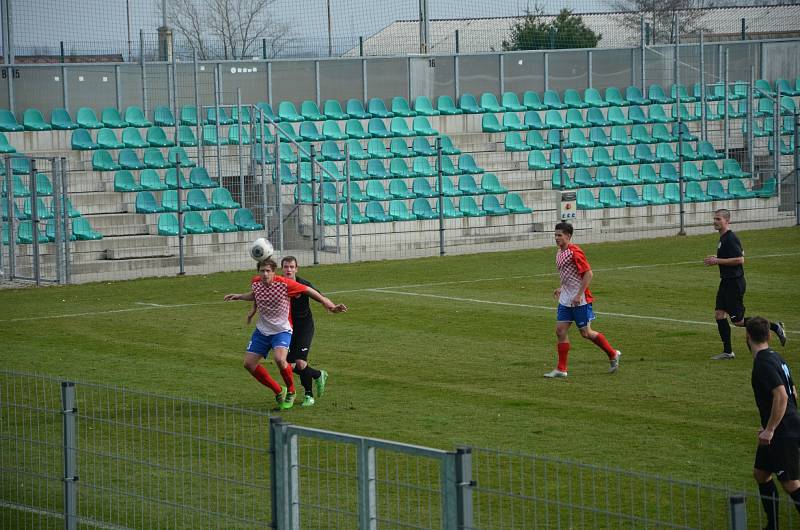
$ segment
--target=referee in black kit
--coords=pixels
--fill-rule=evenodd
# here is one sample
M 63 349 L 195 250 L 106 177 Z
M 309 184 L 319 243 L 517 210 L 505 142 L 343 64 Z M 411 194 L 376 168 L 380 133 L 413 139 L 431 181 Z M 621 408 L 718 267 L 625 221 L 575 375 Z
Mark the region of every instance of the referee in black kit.
M 784 490 L 789 494 L 800 514 L 800 415 L 797 408 L 797 391 L 788 366 L 778 353 L 771 349 L 768 344 L 770 328 L 769 321 L 760 317 L 750 317 L 746 325 L 746 340 L 754 358 L 751 380 L 755 400 L 759 411 L 761 427 L 758 432 L 758 447 L 756 453 L 753 473 L 758 485 L 762 503 L 768 519 L 767 529 L 777 530 L 778 492 L 772 477 L 773 472 Z
M 715 318 L 723 345 L 723 352 L 712 357 L 713 360 L 735 359 L 731 344 L 731 329 L 727 319 L 728 315 L 733 324 L 738 327 L 742 327 L 746 324 L 744 300 L 746 285 L 743 266 L 744 260 L 744 253 L 740 240 L 730 228 L 730 211 L 726 209 L 719 209 L 714 212 L 714 228 L 719 232 L 720 237 L 716 255 L 709 255 L 704 260 L 704 264 L 708 266 L 718 265 L 721 279 L 716 297 Z M 769 327 L 778 337 L 782 346 L 786 344 L 786 337 L 782 322 L 770 322 Z

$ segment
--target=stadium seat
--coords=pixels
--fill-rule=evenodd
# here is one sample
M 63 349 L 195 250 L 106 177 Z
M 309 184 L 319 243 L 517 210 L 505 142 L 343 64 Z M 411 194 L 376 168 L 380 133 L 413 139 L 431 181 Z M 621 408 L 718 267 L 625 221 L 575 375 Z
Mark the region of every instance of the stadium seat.
M 463 216 L 468 217 L 479 217 L 485 215 L 485 212 L 481 209 L 480 209 L 472 196 L 465 196 L 460 198 L 459 203 L 459 210 Z
M 192 184 L 186 179 L 182 170 L 173 167 L 166 170 L 164 182 L 168 189 L 177 189 L 180 184 L 180 189 L 188 189 L 192 188 Z
M 510 214 L 528 214 L 533 212 L 533 209 L 526 206 L 519 195 L 515 193 L 510 193 L 506 195 L 504 203 L 504 207 L 508 210 Z
M 484 172 L 484 169 L 477 166 L 472 156 L 468 154 L 463 154 L 459 156 L 458 167 L 461 172 L 465 173 L 476 174 L 480 174 Z
M 512 152 L 519 152 L 524 151 L 531 150 L 533 147 L 524 143 L 523 142 L 519 132 L 511 131 L 506 134 L 504 140 L 504 147 L 505 151 Z M 539 132 L 537 131 L 529 131 L 529 137 L 531 132 Z
M 404 159 L 397 158 L 391 160 L 389 167 L 389 171 L 392 177 L 401 178 L 406 178 L 414 176 L 409 169 Z
M 589 140 L 593 145 L 598 146 L 609 146 L 613 145 L 613 141 L 609 138 L 602 127 L 591 127 L 589 134 Z
M 390 177 L 382 161 L 378 159 L 372 159 L 367 162 L 367 174 L 370 178 L 375 179 L 385 179 Z
M 304 121 L 303 116 L 298 113 L 295 106 L 293 102 L 289 101 L 283 101 L 279 103 L 278 110 L 278 115 L 282 121 L 289 122 L 300 122 Z
M 388 151 L 383 141 L 379 138 L 374 138 L 368 141 L 367 147 L 367 151 L 370 157 L 374 159 L 384 159 L 393 158 L 392 152 Z
M 56 238 L 56 223 L 55 219 L 51 219 L 47 221 L 45 228 L 45 234 L 47 238 L 50 242 L 55 242 Z M 71 241 L 77 240 L 77 236 L 73 233 L 71 233 L 69 239 Z
M 678 183 L 679 177 L 676 167 L 670 163 L 661 163 L 659 171 L 659 175 L 662 180 L 666 182 L 673 183 Z
M 100 146 L 92 140 L 91 136 L 88 130 L 84 129 L 75 129 L 71 136 L 71 148 L 74 150 L 88 151 L 89 150 L 96 150 L 100 148 Z
M 279 146 L 279 161 L 286 163 L 294 163 L 298 161 L 298 156 L 293 149 L 291 144 L 287 143 L 281 143 Z
M 607 118 L 609 122 L 613 125 L 628 125 L 634 123 L 626 117 L 620 107 L 610 107 L 608 110 Z
M 37 197 L 36 202 L 36 217 L 40 220 L 50 219 L 54 217 L 52 209 L 47 205 L 41 197 Z M 22 214 L 24 219 L 33 219 L 33 202 L 31 197 L 29 197 L 24 199 Z
M 690 103 L 695 102 L 697 98 L 689 94 L 686 86 L 681 84 L 672 84 L 670 87 L 670 98 L 674 101 L 679 101 L 682 103 Z
M 701 159 L 702 157 L 695 150 L 694 146 L 689 142 L 678 142 L 678 151 L 683 159 L 692 161 Z
M 485 195 L 482 200 L 482 204 L 481 206 L 486 215 L 494 216 L 507 215 L 511 213 L 510 210 L 500 205 L 500 204 L 496 196 L 492 195 Z
M 418 116 L 413 119 L 412 128 L 415 134 L 421 136 L 435 136 L 439 134 L 436 130 L 432 128 L 428 119 L 424 116 Z
M 694 181 L 686 182 L 685 193 L 685 201 L 690 202 L 706 202 L 714 199 L 706 193 L 702 188 L 699 182 Z
M 431 100 L 426 96 L 418 96 L 414 103 L 414 111 L 416 115 L 433 116 L 439 115 L 440 113 L 438 110 L 434 109 Z
M 688 109 L 687 105 L 683 103 L 679 104 L 676 103 L 672 105 L 672 120 L 677 120 L 679 119 L 684 122 L 690 121 L 694 121 L 697 119 L 694 113 L 693 113 Z
M 777 181 L 774 177 L 770 177 L 764 181 L 761 188 L 754 190 L 756 197 L 763 198 L 769 198 L 777 195 Z
M 485 173 L 481 178 L 480 189 L 481 187 L 481 193 L 496 194 L 502 194 L 507 192 L 508 190 L 501 185 L 496 175 L 492 173 Z
M 420 197 L 415 199 L 412 204 L 412 213 L 417 219 L 424 220 L 431 220 L 439 218 L 438 212 L 433 209 L 432 208 L 428 200 Z
M 728 192 L 733 196 L 738 199 L 746 199 L 756 197 L 755 193 L 747 188 L 742 180 L 738 178 L 733 178 L 729 181 Z
M 549 142 L 544 139 L 539 131 L 535 130 L 531 130 L 527 132 L 525 144 L 527 148 L 526 150 L 530 149 L 539 150 L 549 149 L 553 147 Z
M 207 197 L 204 191 L 199 189 L 190 189 L 187 194 L 187 205 L 191 211 L 192 210 L 202 211 L 215 209 L 215 206 L 209 202 Z
M 561 99 L 559 95 L 556 91 L 552 90 L 545 90 L 543 97 L 543 102 L 545 106 L 549 109 L 557 110 L 566 109 L 568 105 L 562 103 Z
M 609 87 L 605 89 L 604 98 L 606 102 L 608 102 L 609 106 L 616 107 L 626 106 L 630 104 L 628 100 L 622 96 L 620 90 L 616 87 Z
M 329 160 L 321 163 L 320 171 L 319 174 L 321 179 L 327 181 L 344 181 L 345 179 L 338 167 L 334 162 Z
M 510 131 L 523 131 L 528 130 L 528 127 L 521 122 L 519 117 L 516 113 L 512 112 L 508 112 L 503 115 L 502 126 L 505 130 Z
M 507 91 L 502 94 L 502 106 L 506 111 L 511 112 L 524 112 L 529 109 L 525 105 L 521 104 L 516 93 L 511 91 Z
M 702 175 L 695 165 L 691 162 L 685 162 L 681 165 L 682 171 L 682 176 L 684 180 L 689 181 L 700 181 L 704 180 Z
M 150 127 L 154 124 L 146 119 L 143 112 L 141 108 L 137 106 L 129 106 L 126 110 L 124 119 L 129 125 L 133 127 L 144 128 Z
M 567 128 L 568 126 L 564 120 L 560 112 L 556 110 L 547 110 L 545 116 L 545 123 L 548 128 L 556 128 L 558 129 Z
M 568 127 L 588 127 L 592 125 L 584 119 L 580 110 L 575 108 L 571 108 L 567 110 L 566 118 L 566 122 Z
M 386 108 L 385 102 L 380 98 L 372 98 L 368 101 L 367 108 L 367 112 L 371 115 L 376 118 L 390 118 L 394 117 L 394 114 Z
M 324 135 L 319 132 L 316 125 L 313 121 L 306 121 L 301 123 L 299 127 L 299 135 L 305 140 L 313 142 L 319 142 L 325 139 Z
M 394 116 L 403 117 L 412 117 L 417 115 L 417 113 L 409 107 L 409 103 L 405 98 L 400 96 L 392 97 L 391 104 L 391 112 Z
M 190 186 L 194 188 L 216 188 L 217 184 L 210 177 L 207 171 L 204 167 L 195 167 L 191 169 L 189 181 Z
M 574 109 L 580 109 L 587 108 L 590 106 L 582 100 L 580 94 L 574 89 L 566 89 L 564 92 L 564 104 L 568 107 Z
M 331 120 L 327 120 L 323 123 L 322 130 L 322 135 L 325 139 L 339 141 L 348 139 L 348 135 L 342 131 L 337 121 Z
M 155 107 L 153 113 L 153 122 L 155 126 L 164 127 L 173 127 L 176 125 L 174 116 L 170 108 L 164 105 L 160 105 Z
M 642 195 L 642 199 L 649 204 L 654 205 L 663 205 L 670 204 L 671 201 L 663 196 L 655 184 L 646 184 L 643 188 Z
M 158 234 L 164 236 L 175 236 L 179 235 L 179 226 L 177 217 L 171 213 L 159 215 L 157 226 Z
M 403 221 L 416 220 L 416 215 L 408 211 L 408 209 L 404 201 L 398 200 L 394 200 L 389 203 L 389 216 L 395 221 Z
M 391 198 L 391 196 L 386 190 L 381 182 L 377 180 L 372 180 L 367 182 L 365 190 L 367 197 L 371 200 L 375 200 L 380 201 L 387 200 Z
M 441 140 L 441 147 L 443 155 L 457 155 L 461 154 L 461 150 L 454 146 L 450 137 L 443 134 L 438 136 Z
M 102 110 L 100 119 L 105 127 L 114 128 L 124 128 L 129 126 L 128 122 L 122 119 L 119 112 L 116 108 L 112 107 L 108 107 Z
M 240 130 L 239 124 L 233 124 L 228 127 L 227 145 L 251 145 L 250 128 L 251 127 L 243 125 Z
M 357 203 L 350 204 L 349 215 L 348 214 L 348 210 L 345 206 L 341 209 L 340 222 L 341 224 L 345 224 L 349 221 L 353 224 L 360 224 L 369 223 L 370 221 L 367 217 L 362 214 L 360 208 Z
M 377 117 L 375 118 L 371 118 L 368 123 L 368 132 L 371 137 L 376 138 L 390 138 L 394 136 L 394 135 L 391 131 L 387 129 L 382 119 Z
M 391 216 L 386 214 L 380 202 L 372 201 L 366 205 L 365 212 L 366 217 L 372 222 L 389 222 L 393 220 Z
M 572 150 L 571 165 L 577 167 L 594 167 L 597 163 L 590 159 L 589 155 L 584 148 L 575 148 Z
M 416 177 L 412 183 L 412 190 L 417 197 L 433 197 L 437 195 L 437 192 L 432 189 L 429 182 L 426 178 L 422 177 Z
M 326 116 L 320 110 L 315 101 L 306 100 L 301 103 L 300 113 L 305 120 L 314 121 L 322 121 L 326 120 Z
M 573 189 L 583 187 L 594 187 L 599 185 L 586 168 L 577 168 L 574 173 L 573 180 L 569 181 L 569 175 L 567 171 L 557 170 L 553 172 L 553 176 L 551 182 L 554 188 L 563 189 Z M 607 168 L 600 168 L 606 170 L 604 171 L 610 175 L 610 170 Z M 598 174 L 602 173 L 599 169 Z
M 568 139 L 568 143 L 576 147 L 586 148 L 587 147 L 591 147 L 594 143 L 587 139 L 584 133 L 581 129 L 576 128 L 569 131 Z
M 181 125 L 190 126 L 198 126 L 198 117 L 197 108 L 192 105 L 185 105 L 181 107 L 180 114 L 180 119 Z
M 591 127 L 606 127 L 612 125 L 612 124 L 603 114 L 600 108 L 592 107 L 587 112 L 586 119 Z
M 631 187 L 625 187 L 621 189 L 620 196 L 620 200 L 627 206 L 631 207 L 646 206 L 649 202 L 640 198 L 635 188 Z
M 83 107 L 78 109 L 77 116 L 77 122 L 80 127 L 87 129 L 99 129 L 104 127 L 103 123 L 98 120 L 94 112 L 91 108 Z M 0 111 L 0 116 L 2 116 L 2 111 Z M 0 123 L 0 131 L 2 126 Z M 17 131 L 21 129 L 13 129 Z
M 324 182 L 321 186 L 321 202 L 326 203 L 333 203 L 340 202 L 344 201 L 344 197 L 339 196 L 336 186 L 333 182 Z
M 32 131 L 45 131 L 52 130 L 52 126 L 45 121 L 40 111 L 34 108 L 29 108 L 24 111 L 23 118 L 23 126 L 25 130 Z
M 135 149 L 149 148 L 150 144 L 142 138 L 137 128 L 131 127 L 126 127 L 122 132 L 122 136 L 121 136 L 124 147 Z
M 768 97 L 773 98 L 777 95 L 768 81 L 764 79 L 755 80 L 754 87 L 754 97 L 758 98 L 762 98 L 762 96 L 770 96 Z
M 150 146 L 157 147 L 171 147 L 175 145 L 175 142 L 167 137 L 163 129 L 159 126 L 151 126 L 147 132 L 146 141 Z M 123 136 L 124 138 L 124 131 Z
M 485 192 L 478 187 L 472 175 L 467 174 L 460 176 L 458 183 L 458 189 L 462 195 L 477 195 L 482 194 Z
M 478 104 L 474 96 L 468 93 L 463 93 L 459 99 L 459 107 L 462 112 L 466 114 L 474 114 L 483 113 L 484 109 L 480 106 Z
M 489 133 L 497 133 L 506 131 L 507 129 L 499 123 L 496 115 L 491 113 L 487 113 L 482 116 L 481 124 L 482 132 Z
M 609 106 L 609 102 L 605 101 L 602 97 L 597 89 L 593 88 L 589 88 L 584 91 L 583 99 L 587 106 L 591 108 L 598 108 L 605 107 Z
M 355 99 L 348 99 L 346 106 L 346 113 L 351 117 L 349 118 L 359 120 L 364 119 L 368 119 L 372 117 L 372 115 L 365 111 L 362 101 Z
M 265 229 L 263 225 L 255 221 L 252 211 L 247 208 L 238 208 L 234 214 L 234 224 L 241 230 L 248 231 L 261 230 Z
M 218 126 L 210 124 L 202 125 L 202 131 L 203 135 L 202 140 L 202 144 L 207 146 L 208 145 L 214 146 L 217 145 L 225 145 L 228 143 L 226 138 L 218 137 Z
M 357 119 L 348 119 L 345 125 L 345 132 L 350 138 L 359 139 L 366 139 L 371 138 L 371 135 L 364 130 L 361 122 Z
M 343 198 L 352 202 L 365 202 L 369 200 L 358 183 L 351 181 L 348 187 L 344 187 L 342 193 Z
M 30 190 L 23 180 L 21 176 L 17 175 L 12 175 L 12 182 L 11 184 L 14 197 L 26 197 L 30 196 Z M 5 204 L 5 196 L 8 192 L 5 178 L 0 178 L 2 193 L 3 198 L 0 202 L 1 203 Z
M 794 97 L 795 96 L 800 96 L 800 89 L 796 86 L 793 87 L 789 81 L 785 79 L 776 79 L 776 87 L 780 92 L 783 95 Z
M 92 168 L 96 171 L 116 171 L 122 167 L 114 161 L 108 151 L 100 149 L 94 152 L 92 160 Z
M 582 188 L 577 190 L 577 208 L 582 210 L 589 209 L 602 209 L 603 205 L 597 201 L 593 193 L 590 189 Z
M 678 140 L 677 135 L 670 132 L 669 131 L 664 124 L 657 123 L 653 125 L 651 132 L 653 138 L 659 142 L 674 142 Z
M 648 98 L 651 104 L 665 104 L 672 103 L 674 100 L 664 94 L 664 92 L 661 86 L 657 84 L 651 84 L 648 90 Z
M 349 153 L 349 157 L 353 160 L 365 160 L 370 158 L 369 153 L 363 149 L 363 147 L 359 141 L 354 139 L 346 140 L 346 147 Z
M 750 173 L 742 171 L 742 170 L 738 162 L 734 159 L 726 159 L 723 163 L 722 173 L 725 177 L 732 178 L 742 178 L 749 177 Z
M 630 85 L 626 89 L 625 94 L 625 98 L 628 102 L 628 104 L 633 105 L 645 106 L 650 104 L 652 102 L 647 98 L 645 98 L 641 91 L 638 87 Z
M 613 159 L 619 164 L 633 164 L 638 162 L 631 154 L 627 147 L 623 145 L 619 145 L 614 148 L 613 155 Z
M 528 169 L 533 170 L 541 170 L 552 169 L 556 166 L 554 166 L 546 160 L 543 152 L 538 150 L 534 150 L 529 153 L 528 158 Z
M 787 142 L 782 139 L 780 141 L 780 155 L 790 155 L 794 153 L 794 138 L 789 136 L 789 141 Z M 770 137 L 768 144 L 768 151 L 770 155 L 774 154 L 774 138 Z
M 371 177 L 363 171 L 361 165 L 356 160 L 351 160 L 348 167 L 350 175 L 350 180 L 367 180 Z
M 115 173 L 114 180 L 114 191 L 119 192 L 135 192 L 143 190 L 136 182 L 132 173 L 128 170 L 120 170 Z
M 13 114 L 9 111 L 4 109 L 0 109 L 0 131 L 5 132 L 10 132 L 23 131 L 25 126 L 19 124 Z
M 63 108 L 54 108 L 51 113 L 51 125 L 53 130 L 72 130 L 77 129 L 81 126 L 77 122 L 73 121 L 67 110 Z
M 158 173 L 152 169 L 145 169 L 140 172 L 139 177 L 140 179 L 139 186 L 142 190 L 157 191 L 168 189 L 168 185 L 162 181 Z M 128 170 L 121 170 L 120 172 L 131 172 Z
M 279 177 L 281 184 L 292 184 L 297 183 L 298 180 L 296 175 L 293 174 L 289 165 L 284 163 L 280 163 L 278 167 Z M 270 175 L 271 178 L 273 175 Z
M 647 144 L 640 143 L 636 145 L 634 152 L 634 157 L 638 159 L 639 163 L 654 163 L 660 161 L 660 159 L 658 156 L 654 155 L 650 148 Z
M 540 97 L 538 93 L 530 90 L 523 93 L 522 105 L 528 109 L 534 111 L 546 110 L 548 107 L 542 102 Z
M 646 184 L 651 184 L 662 183 L 663 179 L 659 176 L 657 174 L 654 167 L 648 164 L 642 164 L 639 168 L 638 176 L 639 180 Z
M 698 154 L 701 158 L 706 159 L 719 159 L 724 158 L 724 153 L 718 153 L 710 143 L 706 141 L 698 141 Z
M 240 208 L 241 206 L 238 202 L 234 201 L 228 189 L 219 186 L 212 191 L 211 201 L 217 209 L 231 209 Z
M 598 168 L 594 180 L 594 185 L 599 186 L 616 186 L 622 183 L 610 172 L 612 171 L 606 166 Z M 583 179 L 578 180 L 578 174 L 576 170 L 576 176 L 575 183 L 583 185 Z
M 633 105 L 628 108 L 628 118 L 631 123 L 636 124 L 643 124 L 650 123 L 650 119 L 646 116 L 642 108 L 643 107 Z
M 34 236 L 33 231 L 34 223 L 30 221 L 21 221 L 17 228 L 17 244 L 32 244 Z M 46 234 L 46 230 L 38 230 L 37 237 L 39 243 L 46 243 L 50 241 Z
M 442 95 L 437 98 L 437 108 L 438 112 L 442 115 L 456 115 L 464 113 L 462 110 L 456 107 L 454 102 L 451 97 L 446 95 Z
M 109 128 L 103 128 L 98 131 L 97 138 L 97 143 L 101 149 L 121 149 L 125 147 L 124 142 L 119 141 L 114 130 Z
M 452 180 L 449 176 L 443 176 L 441 180 L 441 194 L 445 196 L 452 197 L 463 195 L 462 194 L 461 190 L 457 188 Z M 438 195 L 439 193 L 439 183 L 437 179 L 434 186 L 435 193 Z
M 271 144 L 275 142 L 275 137 L 270 130 L 269 125 L 265 125 L 261 127 L 257 126 L 254 131 L 255 131 L 254 138 L 254 144 L 261 144 L 263 140 L 263 144 Z
M 118 160 L 119 166 L 123 169 L 137 170 L 146 168 L 147 167 L 139 158 L 136 152 L 128 147 L 119 151 Z M 97 151 L 95 154 L 101 153 L 103 151 Z
M 479 106 L 484 109 L 484 112 L 495 113 L 505 112 L 504 106 L 500 105 L 494 93 L 486 92 L 481 95 L 480 104 Z
M 209 226 L 213 232 L 220 233 L 236 232 L 238 229 L 230 220 L 227 213 L 221 210 L 215 210 L 210 213 L 209 218 Z
M 349 118 L 349 115 L 344 112 L 339 101 L 334 99 L 329 99 L 324 102 L 323 107 L 323 113 L 327 119 L 332 120 L 345 120 Z
M 411 173 L 410 177 L 411 176 L 433 176 L 437 175 L 437 170 L 431 165 L 426 157 L 414 157 Z
M 413 154 L 420 156 L 436 156 L 436 150 L 433 148 L 425 137 L 416 137 L 412 142 L 412 146 Z M 410 156 L 409 154 L 404 156 Z
M 444 175 L 454 176 L 459 174 L 462 172 L 453 165 L 452 159 L 448 156 L 443 156 L 441 159 L 441 170 Z
M 390 126 L 390 131 L 394 136 L 401 137 L 408 137 L 415 136 L 415 132 L 409 128 L 405 118 L 401 117 L 395 117 L 391 119 Z
M 644 125 L 634 125 L 631 131 L 631 137 L 635 143 L 644 144 L 649 144 L 658 143 L 658 141 L 650 135 Z
M 538 111 L 531 111 L 526 112 L 524 116 L 524 123 L 527 128 L 534 130 L 545 130 L 549 127 L 542 121 Z
M 726 191 L 723 186 L 721 182 L 717 181 L 710 181 L 707 183 L 706 194 L 714 200 L 729 200 L 737 198 L 732 194 Z
M 631 166 L 620 166 L 617 171 L 615 179 L 621 184 L 642 184 L 636 176 Z
M 598 200 L 603 207 L 610 208 L 617 208 L 627 206 L 623 202 L 619 200 L 616 193 L 614 188 L 610 187 L 605 187 L 600 189 L 599 193 Z
M 136 213 L 147 214 L 159 213 L 163 211 L 150 191 L 139 191 L 136 196 L 135 205 Z

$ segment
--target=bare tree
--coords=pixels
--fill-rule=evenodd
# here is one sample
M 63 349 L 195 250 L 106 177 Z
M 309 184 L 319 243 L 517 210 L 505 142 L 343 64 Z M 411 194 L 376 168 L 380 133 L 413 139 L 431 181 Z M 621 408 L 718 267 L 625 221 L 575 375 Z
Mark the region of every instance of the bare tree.
M 713 7 L 713 2 L 704 0 L 616 0 L 613 4 L 613 8 L 621 13 L 617 17 L 620 24 L 633 30 L 638 34 L 641 24 L 641 17 L 644 16 L 645 23 L 649 26 L 650 35 L 649 44 L 664 43 L 674 43 L 676 38 L 673 22 L 673 15 L 678 11 L 678 30 L 681 35 L 707 29 L 702 26 L 705 13 L 700 7 Z
M 260 48 L 262 40 L 266 40 L 268 55 L 272 59 L 283 49 L 290 39 L 288 27 L 284 24 L 275 23 L 268 9 L 277 0 L 168 0 L 167 17 L 170 25 L 187 40 L 190 46 L 197 51 L 198 59 L 240 59 L 262 54 Z

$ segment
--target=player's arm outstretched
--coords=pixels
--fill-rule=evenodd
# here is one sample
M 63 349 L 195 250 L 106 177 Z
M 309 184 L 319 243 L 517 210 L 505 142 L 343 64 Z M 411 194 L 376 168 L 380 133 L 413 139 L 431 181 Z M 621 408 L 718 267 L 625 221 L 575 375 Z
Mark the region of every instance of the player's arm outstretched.
M 255 301 L 255 294 L 251 291 L 251 292 L 239 294 L 229 294 L 224 296 L 224 301 L 238 301 L 236 300 L 245 301 Z
M 335 304 L 329 299 L 314 289 L 310 287 L 306 287 L 306 294 L 311 298 L 315 300 L 321 304 L 329 311 L 333 313 L 347 312 L 347 307 L 343 304 Z

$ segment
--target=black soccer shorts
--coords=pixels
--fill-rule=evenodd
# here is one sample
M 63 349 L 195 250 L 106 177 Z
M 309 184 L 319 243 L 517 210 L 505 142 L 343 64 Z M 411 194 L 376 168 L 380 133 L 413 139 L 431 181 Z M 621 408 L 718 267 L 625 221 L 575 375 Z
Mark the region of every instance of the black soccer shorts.
M 773 439 L 769 445 L 759 445 L 756 452 L 754 468 L 774 473 L 780 482 L 800 479 L 800 440 L 793 438 L 780 438 Z
M 308 356 L 313 338 L 314 334 L 314 327 L 313 324 L 309 326 L 302 326 L 296 327 L 293 331 L 292 338 L 287 358 L 288 363 L 294 363 L 298 360 L 307 361 Z
M 744 277 L 736 278 L 722 278 L 717 292 L 715 309 L 725 311 L 733 322 L 738 322 L 744 319 L 745 312 L 744 299 L 746 288 L 746 282 Z

